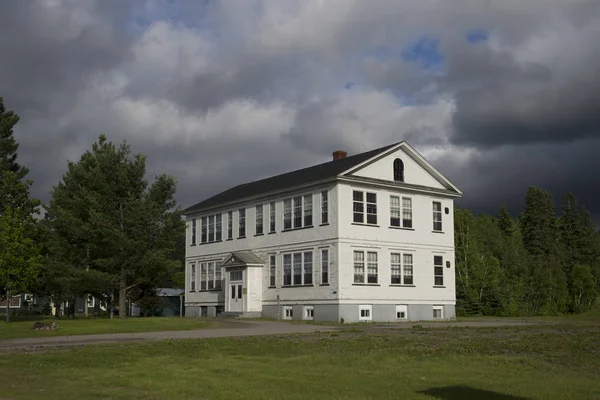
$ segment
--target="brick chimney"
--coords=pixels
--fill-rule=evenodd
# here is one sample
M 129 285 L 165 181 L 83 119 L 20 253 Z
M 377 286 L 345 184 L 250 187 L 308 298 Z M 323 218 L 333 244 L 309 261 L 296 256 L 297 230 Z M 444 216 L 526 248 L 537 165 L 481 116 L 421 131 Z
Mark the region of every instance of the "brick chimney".
M 347 152 L 339 150 L 332 153 L 334 162 L 336 160 L 338 160 L 344 158 L 347 156 Z

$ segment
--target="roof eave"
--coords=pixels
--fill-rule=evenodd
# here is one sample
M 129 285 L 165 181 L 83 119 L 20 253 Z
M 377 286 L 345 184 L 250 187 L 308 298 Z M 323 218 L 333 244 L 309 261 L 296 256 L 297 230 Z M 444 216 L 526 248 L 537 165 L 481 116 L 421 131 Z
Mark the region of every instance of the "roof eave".
M 253 201 L 256 201 L 275 196 L 284 194 L 288 192 L 293 192 L 302 189 L 326 184 L 337 181 L 337 177 L 332 177 L 286 188 L 263 193 L 257 195 L 244 197 L 228 202 L 222 203 L 218 205 L 193 210 L 194 206 L 186 208 L 182 213 L 184 216 L 213 211 L 225 208 L 229 208 L 234 206 Z

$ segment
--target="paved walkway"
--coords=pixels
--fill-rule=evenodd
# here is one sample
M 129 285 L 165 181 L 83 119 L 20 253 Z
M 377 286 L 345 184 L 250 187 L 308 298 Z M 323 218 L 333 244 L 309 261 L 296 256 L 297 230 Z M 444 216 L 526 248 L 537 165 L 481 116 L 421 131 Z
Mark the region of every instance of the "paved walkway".
M 33 349 L 52 347 L 75 346 L 89 344 L 162 340 L 169 339 L 197 339 L 229 337 L 275 335 L 282 335 L 300 333 L 329 332 L 355 328 L 363 329 L 367 332 L 402 329 L 411 329 L 415 323 L 425 328 L 464 327 L 486 327 L 519 326 L 543 324 L 553 324 L 552 322 L 532 321 L 511 319 L 501 320 L 450 322 L 410 322 L 394 324 L 340 325 L 333 326 L 306 324 L 297 324 L 282 322 L 231 320 L 226 319 L 214 322 L 213 327 L 200 330 L 193 330 L 129 333 L 81 335 L 27 338 L 0 340 L 0 350 Z

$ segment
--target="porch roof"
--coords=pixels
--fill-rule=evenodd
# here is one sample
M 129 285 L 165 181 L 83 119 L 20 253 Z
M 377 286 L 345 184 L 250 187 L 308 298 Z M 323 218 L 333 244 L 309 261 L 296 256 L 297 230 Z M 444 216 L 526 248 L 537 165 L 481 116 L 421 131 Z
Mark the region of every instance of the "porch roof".
M 251 251 L 234 251 L 236 252 L 231 252 L 230 256 L 227 257 L 224 262 L 223 265 L 229 264 L 233 264 L 237 265 L 241 264 L 252 265 L 264 265 L 265 262 Z

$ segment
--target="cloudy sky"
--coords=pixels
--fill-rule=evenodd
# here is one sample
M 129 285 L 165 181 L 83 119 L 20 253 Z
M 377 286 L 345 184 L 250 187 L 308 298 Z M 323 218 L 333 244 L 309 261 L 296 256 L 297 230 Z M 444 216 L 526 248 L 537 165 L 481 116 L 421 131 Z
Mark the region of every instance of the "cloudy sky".
M 550 191 L 558 199 L 570 189 L 600 222 L 600 2 L 596 0 L 529 0 L 525 1 L 367 0 L 4 0 L 0 2 L 0 93 L 7 107 L 22 116 L 14 135 L 20 143 L 20 161 L 30 168 L 34 194 L 47 203 L 51 189 L 65 171 L 67 160 L 76 160 L 104 132 L 114 143 L 126 139 L 135 151 L 147 154 L 149 178 L 164 171 L 178 178 L 178 201 L 185 207 L 230 186 L 330 160 L 333 150 L 342 149 L 352 154 L 406 139 L 466 193 L 460 204 L 476 211 L 496 212 L 503 203 L 515 214 L 523 207 L 526 188 L 534 184 Z

